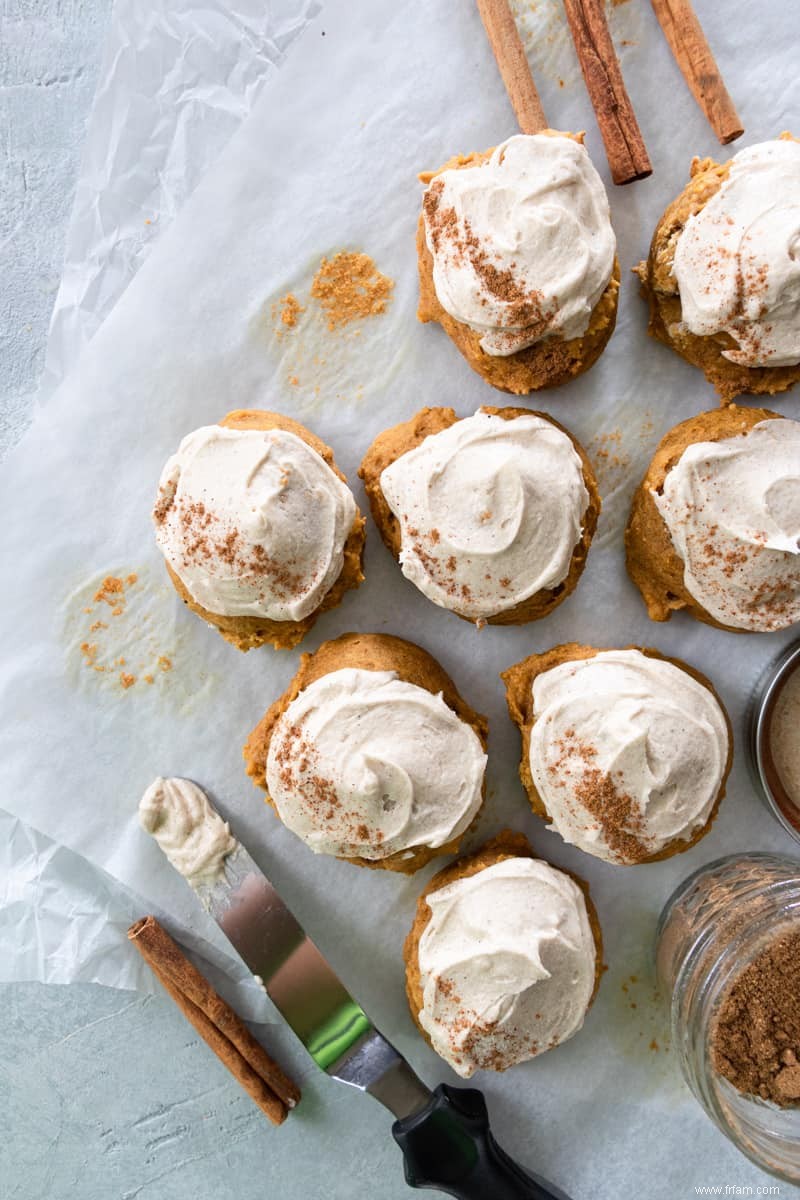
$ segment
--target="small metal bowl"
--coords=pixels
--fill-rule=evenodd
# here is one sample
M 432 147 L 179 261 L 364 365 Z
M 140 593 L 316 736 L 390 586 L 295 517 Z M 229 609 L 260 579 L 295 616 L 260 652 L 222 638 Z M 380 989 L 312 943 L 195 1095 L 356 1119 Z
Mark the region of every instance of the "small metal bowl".
M 800 671 L 800 641 L 789 647 L 765 672 L 755 691 L 748 714 L 748 736 L 749 762 L 753 778 L 766 804 L 789 835 L 800 843 L 800 806 L 789 797 L 781 782 L 772 757 L 770 731 L 775 707 L 782 688 L 795 671 Z

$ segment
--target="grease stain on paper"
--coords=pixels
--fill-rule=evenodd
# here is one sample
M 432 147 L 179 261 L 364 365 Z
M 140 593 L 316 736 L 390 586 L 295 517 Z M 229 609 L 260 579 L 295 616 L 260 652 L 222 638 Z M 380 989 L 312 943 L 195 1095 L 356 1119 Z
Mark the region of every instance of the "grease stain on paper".
M 602 502 L 602 507 L 595 544 L 599 546 L 606 546 L 621 535 L 627 521 L 633 494 L 645 471 L 651 452 L 651 444 L 654 426 L 650 411 L 639 413 L 632 420 L 609 430 L 598 430 L 585 446 L 594 470 Z
M 263 306 L 253 325 L 254 337 L 267 344 L 276 361 L 276 377 L 279 385 L 291 394 L 291 407 L 301 415 L 313 414 L 331 403 L 356 406 L 385 387 L 398 365 L 401 348 L 391 327 L 382 321 L 392 301 L 394 281 L 378 269 L 372 258 L 360 250 L 337 250 L 318 259 Z
M 682 1104 L 686 1095 L 677 1055 L 672 1052 L 669 1010 L 665 998 L 659 989 L 651 950 L 658 916 L 651 912 L 628 913 L 628 926 L 614 948 L 606 951 L 606 960 L 609 964 L 602 978 L 596 1002 L 600 1025 L 614 1061 L 623 1060 L 637 1071 L 636 1094 L 643 1099 L 657 1094 L 663 1104 Z
M 192 665 L 182 635 L 175 625 L 175 592 L 168 584 L 154 584 L 147 569 L 116 569 L 94 574 L 72 592 L 63 605 L 63 625 L 67 657 L 67 675 L 79 690 L 100 692 L 109 699 L 166 695 L 179 708 L 205 695 L 216 679 Z
M 671 1052 L 671 1037 L 667 1005 L 659 990 L 652 966 L 647 961 L 633 964 L 626 962 L 606 971 L 600 987 L 606 989 L 606 1018 L 609 1037 L 617 1056 L 637 1061 L 647 1073 L 653 1090 L 659 1090 L 675 1071 L 677 1065 Z

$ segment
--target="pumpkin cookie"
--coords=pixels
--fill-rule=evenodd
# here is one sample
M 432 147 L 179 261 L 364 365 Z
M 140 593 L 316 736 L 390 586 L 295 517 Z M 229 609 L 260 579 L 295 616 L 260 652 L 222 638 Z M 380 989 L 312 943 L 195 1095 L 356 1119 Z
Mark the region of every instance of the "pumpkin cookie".
M 548 417 L 522 408 L 481 408 L 474 416 L 459 420 L 451 408 L 423 409 L 408 421 L 378 435 L 359 468 L 374 519 L 389 550 L 399 560 L 404 575 L 433 602 L 476 624 L 520 624 L 546 616 L 573 591 L 583 570 L 600 511 L 600 500 L 592 467 L 582 447 L 563 427 Z
M 510 714 L 522 736 L 520 775 L 534 812 L 545 819 L 565 841 L 594 856 L 614 864 L 628 865 L 661 860 L 690 848 L 708 832 L 717 813 L 732 761 L 733 743 L 730 721 L 710 682 L 691 666 L 648 649 L 600 649 L 571 642 L 529 657 L 503 673 Z
M 153 514 L 157 540 L 174 586 L 188 607 L 217 629 L 224 639 L 244 651 L 269 642 L 276 648 L 291 648 L 304 638 L 322 612 L 339 605 L 346 591 L 363 581 L 362 560 L 366 524 L 329 447 L 299 423 L 278 414 L 256 410 L 238 410 L 227 415 L 218 425 L 206 426 L 186 436 L 163 470 Z
M 387 635 L 350 633 L 322 645 L 314 654 L 302 656 L 299 670 L 285 693 L 271 706 L 251 734 L 243 750 L 248 774 L 267 797 L 284 823 L 314 851 L 343 858 L 357 865 L 413 873 L 435 856 L 454 853 L 479 812 L 484 798 L 487 722 L 460 697 L 452 681 L 432 657 L 415 644 Z
M 800 143 L 787 133 L 778 138 L 746 148 L 722 165 L 709 158 L 692 160 L 690 181 L 658 221 L 647 260 L 636 267 L 650 310 L 649 333 L 702 370 L 725 404 L 741 393 L 770 394 L 785 391 L 800 379 L 800 261 L 796 252 L 797 198 L 800 193 Z
M 501 1071 L 545 1052 L 578 1033 L 597 990 L 602 970 L 602 941 L 599 923 L 586 883 L 536 857 L 524 836 L 507 830 L 474 854 L 460 859 L 433 877 L 419 898 L 414 923 L 405 943 L 406 989 L 411 1015 L 429 1045 L 462 1077 L 468 1078 L 478 1069 Z
M 453 158 L 437 170 L 419 176 L 426 187 L 417 235 L 420 287 L 419 320 L 439 322 L 471 366 L 493 387 L 519 395 L 564 383 L 586 371 L 599 358 L 615 327 L 619 284 L 619 268 L 606 191 L 578 136 L 550 131 L 535 135 L 517 135 L 492 150 Z
M 730 631 L 771 632 L 800 622 L 800 486 L 797 479 L 800 460 L 800 424 L 768 410 L 731 406 L 699 414 L 675 426 L 662 440 L 634 497 L 626 534 L 627 570 L 641 593 L 652 620 L 666 621 L 674 611 L 684 609 L 701 621 Z

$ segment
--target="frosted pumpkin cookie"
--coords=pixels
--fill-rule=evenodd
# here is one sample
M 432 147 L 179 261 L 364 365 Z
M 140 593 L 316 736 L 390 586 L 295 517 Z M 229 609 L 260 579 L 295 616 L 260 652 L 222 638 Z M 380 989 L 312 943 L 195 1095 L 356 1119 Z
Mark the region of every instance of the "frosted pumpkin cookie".
M 460 697 L 452 681 L 432 657 L 415 644 L 388 635 L 348 633 L 301 658 L 300 668 L 285 693 L 271 706 L 251 734 L 243 750 L 248 774 L 263 791 L 283 822 L 315 852 L 337 856 L 360 865 L 411 873 L 436 856 L 455 852 L 483 804 L 487 722 Z
M 664 859 L 693 846 L 710 828 L 722 799 L 732 760 L 733 742 L 729 719 L 708 679 L 686 664 L 648 649 L 604 650 L 571 642 L 529 657 L 503 673 L 509 711 L 523 738 L 519 773 L 533 809 L 569 844 L 613 864 L 628 865 Z
M 693 160 L 690 181 L 661 217 L 652 240 L 649 257 L 636 268 L 650 309 L 649 333 L 703 371 L 725 404 L 741 393 L 778 393 L 800 380 L 800 257 L 799 250 L 800 144 L 787 133 L 778 138 L 743 149 L 722 165 L 709 158 Z
M 203 427 L 187 435 L 163 469 L 153 514 L 157 540 L 173 584 L 185 603 L 241 651 L 270 642 L 276 648 L 292 648 L 303 638 L 321 613 L 339 604 L 347 590 L 361 584 L 365 524 L 344 477 L 335 464 L 332 450 L 302 425 L 277 413 L 242 409 L 228 414 L 219 424 Z
M 431 408 L 377 436 L 359 468 L 374 519 L 389 550 L 399 561 L 404 575 L 432 602 L 476 623 L 519 624 L 546 616 L 573 591 L 582 573 L 601 507 L 592 466 L 579 443 L 552 418 L 520 408 L 482 408 L 473 416 L 459 420 L 451 408 Z
M 586 883 L 536 857 L 524 836 L 507 830 L 474 854 L 456 861 L 433 877 L 419 898 L 414 923 L 405 943 L 406 989 L 412 1017 L 428 1043 L 461 1077 L 468 1078 L 478 1069 L 502 1071 L 558 1045 L 579 1031 L 598 988 L 602 965 L 602 941 L 599 923 Z
M 419 320 L 439 322 L 473 369 L 496 388 L 520 395 L 564 383 L 588 369 L 601 354 L 615 327 L 620 274 L 607 194 L 579 136 L 549 131 L 534 135 L 517 135 L 491 150 L 453 158 L 438 170 L 419 176 L 426 185 L 417 236 L 420 287 Z
M 626 533 L 627 567 L 654 621 L 668 620 L 673 611 L 684 609 L 701 621 L 732 631 L 771 632 L 800 622 L 800 424 L 770 411 L 732 406 L 699 414 L 676 426 L 664 436 L 634 497 Z

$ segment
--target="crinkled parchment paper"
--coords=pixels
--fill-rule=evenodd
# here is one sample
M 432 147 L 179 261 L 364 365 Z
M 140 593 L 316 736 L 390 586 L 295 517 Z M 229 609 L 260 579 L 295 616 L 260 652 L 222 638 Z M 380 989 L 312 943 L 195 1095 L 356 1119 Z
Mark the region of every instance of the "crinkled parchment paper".
M 137 826 L 136 801 L 153 774 L 182 773 L 201 781 L 375 1019 L 432 1082 L 449 1074 L 414 1032 L 404 1001 L 401 947 L 425 873 L 408 879 L 314 857 L 279 824 L 242 772 L 241 746 L 250 728 L 296 670 L 297 654 L 236 653 L 183 609 L 171 592 L 152 538 L 149 510 L 162 463 L 187 431 L 241 405 L 290 411 L 330 442 L 363 503 L 355 471 L 373 434 L 429 403 L 451 403 L 462 416 L 499 397 L 471 373 L 440 330 L 415 323 L 416 275 L 413 238 L 421 191 L 414 175 L 460 150 L 483 149 L 513 132 L 512 118 L 473 7 L 459 0 L 393 5 L 357 0 L 315 22 L 142 268 L 3 472 L 5 588 L 2 760 L 5 806 L 122 882 L 176 924 L 182 937 L 220 947 L 213 928 Z M 404 579 L 370 528 L 364 586 L 320 622 L 304 649 L 349 629 L 387 631 L 415 638 L 439 658 L 469 700 L 491 718 L 489 797 L 474 843 L 508 824 L 526 831 L 543 854 L 589 878 L 603 926 L 609 967 L 583 1032 L 566 1045 L 502 1077 L 483 1077 L 505 1145 L 576 1195 L 610 1196 L 646 1181 L 647 1197 L 678 1197 L 712 1165 L 737 1183 L 764 1181 L 713 1129 L 680 1083 L 653 991 L 650 961 L 656 914 L 676 883 L 702 862 L 737 849 L 792 849 L 753 793 L 742 753 L 741 723 L 752 685 L 792 635 L 731 635 L 680 617 L 653 625 L 623 569 L 621 534 L 629 495 L 659 437 L 669 426 L 716 401 L 698 374 L 645 336 L 645 312 L 628 270 L 644 254 L 660 210 L 684 183 L 692 154 L 721 153 L 677 72 L 650 11 L 631 2 L 624 69 L 656 170 L 652 179 L 610 194 L 625 278 L 618 330 L 598 365 L 583 379 L 532 402 L 568 425 L 596 457 L 607 509 L 577 592 L 550 618 L 527 627 L 478 631 L 426 602 Z M 599 863 L 567 847 L 530 814 L 517 778 L 518 738 L 507 717 L 498 672 L 527 653 L 570 638 L 609 645 L 639 642 L 684 657 L 712 677 L 731 712 L 739 742 L 728 795 L 713 831 L 693 851 L 662 863 L 626 870 Z M 698 5 L 753 142 L 796 123 L 800 93 L 782 6 Z M 385 315 L 330 333 L 308 292 L 319 258 L 343 248 L 365 250 L 397 284 Z M 607 180 L 602 148 L 583 89 L 552 65 L 571 61 L 560 31 L 540 82 L 553 126 L 586 129 L 589 150 Z M 307 306 L 295 330 L 281 327 L 271 306 L 290 290 Z M 122 610 L 95 600 L 106 574 L 125 580 Z M 276 1169 L 288 1171 L 298 1145 L 288 1134 L 274 1150 Z M 797 414 L 796 395 L 773 406 Z M 255 1012 L 252 993 L 238 997 Z
M 50 395 L 69 372 L 158 237 L 165 231 L 191 191 L 249 112 L 264 83 L 283 60 L 288 49 L 322 7 L 317 0 L 145 0 L 115 0 L 106 49 L 90 120 L 66 243 L 64 270 L 54 306 L 40 398 Z
M 138 954 L 131 954 L 126 929 L 151 906 L 147 902 L 80 855 L 42 835 L 19 818 L 0 810 L 0 936 L 3 981 L 38 979 L 53 984 L 68 984 L 79 978 L 112 987 L 124 986 L 146 992 L 157 991 L 153 975 Z M 196 937 L 193 948 L 202 959 L 202 968 L 221 990 L 231 990 L 232 985 L 250 987 L 246 970 L 217 948 Z

